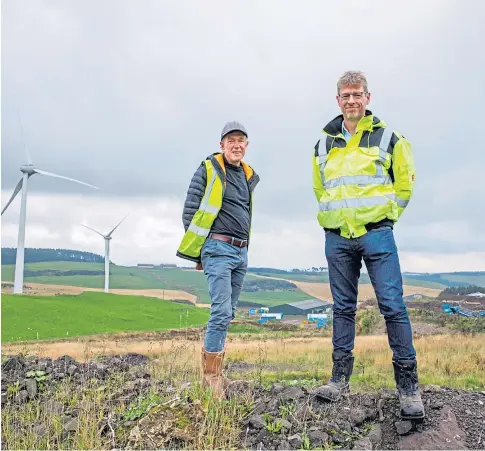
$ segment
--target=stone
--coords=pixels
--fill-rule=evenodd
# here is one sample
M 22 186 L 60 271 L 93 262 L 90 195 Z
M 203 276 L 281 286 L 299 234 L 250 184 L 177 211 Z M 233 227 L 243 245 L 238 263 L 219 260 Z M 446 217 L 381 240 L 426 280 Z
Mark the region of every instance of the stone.
M 69 367 L 67 369 L 67 374 L 71 376 L 72 376 L 78 371 L 78 367 L 75 365 L 69 365 Z
M 432 409 L 441 409 L 443 406 L 444 405 L 443 402 L 439 401 L 432 401 L 431 403 L 430 401 L 429 407 Z
M 26 380 L 26 388 L 28 395 L 29 398 L 32 399 L 36 396 L 37 392 L 37 382 L 35 379 L 31 378 L 30 378 Z
M 259 415 L 265 412 L 266 407 L 264 402 L 262 401 L 260 401 L 255 404 L 255 405 L 252 413 L 255 415 Z
M 345 420 L 340 423 L 340 429 L 343 431 L 350 433 L 352 432 L 352 426 L 350 422 L 346 420 Z
M 16 401 L 20 403 L 23 403 L 27 401 L 29 395 L 28 394 L 27 390 L 21 390 L 16 394 L 15 399 Z
M 439 386 L 430 384 L 424 386 L 423 391 L 425 393 L 436 393 L 442 390 L 441 389 Z
M 385 417 L 383 412 L 383 408 L 385 401 L 384 399 L 379 399 L 378 403 L 377 408 L 379 415 L 379 421 L 382 422 L 384 421 Z
M 365 422 L 366 418 L 366 414 L 365 410 L 356 408 L 358 409 L 353 409 L 350 414 L 350 421 L 353 427 L 354 426 L 359 426 Z
M 63 355 L 55 360 L 56 363 L 61 363 L 69 364 L 74 364 L 77 362 L 73 358 L 67 355 Z
M 40 438 L 46 435 L 47 431 L 47 427 L 46 426 L 42 424 L 39 424 L 35 426 L 34 425 L 33 432 Z
M 373 444 L 369 438 L 365 437 L 357 440 L 354 443 L 353 449 L 364 450 L 373 450 Z
M 336 433 L 337 434 L 333 434 L 332 437 L 333 442 L 338 445 L 342 445 L 345 444 L 346 441 L 344 436 L 342 434 Z
M 391 400 L 396 398 L 396 390 L 394 389 L 389 389 L 385 388 L 380 391 L 380 398 L 386 400 Z
M 253 415 L 253 416 L 249 418 L 249 424 L 252 428 L 257 429 L 261 429 L 265 427 L 266 427 L 266 422 L 263 416 L 261 415 Z
M 301 446 L 303 442 L 302 438 L 300 434 L 294 434 L 287 439 L 291 446 L 295 449 L 300 449 Z
M 396 421 L 395 425 L 397 432 L 399 435 L 403 435 L 407 434 L 412 430 L 413 426 L 412 422 L 410 421 Z
M 466 435 L 459 427 L 455 416 L 450 407 L 448 405 L 442 410 L 438 429 L 429 429 L 423 432 L 417 432 L 406 436 L 400 437 L 399 442 L 400 449 L 405 450 L 420 450 L 424 449 L 441 450 L 459 450 L 468 449 L 465 440 Z
M 329 436 L 327 433 L 320 430 L 316 430 L 314 431 L 310 431 L 308 434 L 312 447 L 321 447 L 325 445 L 328 441 L 329 440 Z
M 48 367 L 51 362 L 51 359 L 46 358 L 42 358 L 41 360 L 40 358 L 37 364 L 37 369 L 41 371 L 46 371 Z
M 382 428 L 380 424 L 374 424 L 372 430 L 367 434 L 367 438 L 371 441 L 375 448 L 379 448 L 382 438 Z
M 2 372 L 13 371 L 19 371 L 23 369 L 24 368 L 24 364 L 22 360 L 18 357 L 9 357 L 2 365 Z
M 283 451 L 292 449 L 290 443 L 285 440 L 282 440 L 277 448 L 277 450 L 279 450 Z
M 365 411 L 365 419 L 366 421 L 371 420 L 373 421 L 374 420 L 377 418 L 378 414 L 377 408 L 366 408 Z
M 274 383 L 272 386 L 272 392 L 275 393 L 279 393 L 283 391 L 284 390 L 284 386 L 283 385 L 278 383 Z
M 8 400 L 8 392 L 3 392 L 5 393 L 1 393 L 1 403 L 2 405 L 6 403 Z
M 286 431 L 289 431 L 292 427 L 292 425 L 288 420 L 284 419 L 280 419 L 276 420 L 279 421 L 282 426 L 282 429 Z
M 77 418 L 73 418 L 67 417 L 67 418 L 64 423 L 64 421 L 63 420 L 64 426 L 64 431 L 68 432 L 72 432 L 76 431 L 78 424 L 78 420 Z
M 278 396 L 278 398 L 282 401 L 290 401 L 299 399 L 304 397 L 306 395 L 300 387 L 286 387 Z

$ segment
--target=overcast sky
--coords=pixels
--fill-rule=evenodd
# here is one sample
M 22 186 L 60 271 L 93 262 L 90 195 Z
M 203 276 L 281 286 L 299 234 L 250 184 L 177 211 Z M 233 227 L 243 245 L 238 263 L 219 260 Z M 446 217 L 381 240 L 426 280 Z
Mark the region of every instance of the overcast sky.
M 7 202 L 21 175 L 18 167 L 26 162 L 17 114 L 21 117 L 25 142 L 37 167 L 98 185 L 99 191 L 62 180 L 37 175 L 29 180 L 26 243 L 28 247 L 63 247 L 103 253 L 103 239 L 78 224 L 83 223 L 106 233 L 129 211 L 131 215 L 114 234 L 111 258 L 116 263 L 161 262 L 188 263 L 174 256 L 183 233 L 181 214 L 188 182 L 202 159 L 219 148 L 220 131 L 226 121 L 237 120 L 247 126 L 250 142 L 245 159 L 262 177 L 255 194 L 253 233 L 249 262 L 251 266 L 296 267 L 325 266 L 324 235 L 316 220 L 318 207 L 312 190 L 311 169 L 312 149 L 324 125 L 339 113 L 335 99 L 337 78 L 350 68 L 365 71 L 372 96 L 370 110 L 412 141 L 417 173 L 415 195 L 395 229 L 403 271 L 431 271 L 485 270 L 485 202 L 483 128 L 485 61 L 483 54 L 485 2 L 436 0 L 404 1 L 237 1 L 3 0 L 2 5 L 2 172 L 2 207 Z M 20 195 L 2 218 L 2 246 L 16 246 Z

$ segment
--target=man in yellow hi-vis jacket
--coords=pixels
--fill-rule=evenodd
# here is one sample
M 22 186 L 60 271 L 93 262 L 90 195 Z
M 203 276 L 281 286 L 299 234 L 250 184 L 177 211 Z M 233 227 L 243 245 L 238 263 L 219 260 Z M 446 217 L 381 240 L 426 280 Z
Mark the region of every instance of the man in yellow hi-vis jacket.
M 254 189 L 259 181 L 259 177 L 250 166 L 243 161 L 248 144 L 248 134 L 243 124 L 233 121 L 226 124 L 221 133 L 220 152 L 209 155 L 201 164 L 193 176 L 188 189 L 183 211 L 183 221 L 185 232 L 177 252 L 177 256 L 197 263 L 197 269 L 203 269 L 207 277 L 211 302 L 211 313 L 206 332 L 202 355 L 203 382 L 206 387 L 212 388 L 215 396 L 222 400 L 225 396 L 230 381 L 222 375 L 225 342 L 230 322 L 234 318 L 248 263 L 248 246 L 252 220 L 252 201 Z
M 400 217 L 411 198 L 415 179 L 415 171 L 410 142 L 366 108 L 370 101 L 366 77 L 360 72 L 348 71 L 337 82 L 337 101 L 342 113 L 326 125 L 314 149 L 313 160 L 313 187 L 319 205 L 318 220 L 325 231 L 325 250 L 333 299 L 333 371 L 329 382 L 317 391 L 320 397 L 330 401 L 337 400 L 349 387 L 349 381 L 353 368 L 353 352 L 355 336 L 355 317 L 357 305 L 358 283 L 363 259 L 375 291 L 379 307 L 386 321 L 389 343 L 393 353 L 394 372 L 400 400 L 402 418 L 417 419 L 424 417 L 424 408 L 418 388 L 417 364 L 410 321 L 403 299 L 402 279 L 397 249 L 393 234 L 393 226 Z

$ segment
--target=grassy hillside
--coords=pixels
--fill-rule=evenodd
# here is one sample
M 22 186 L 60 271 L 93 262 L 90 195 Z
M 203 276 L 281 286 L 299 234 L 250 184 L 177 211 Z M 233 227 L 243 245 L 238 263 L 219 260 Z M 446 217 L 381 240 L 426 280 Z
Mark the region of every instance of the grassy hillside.
M 419 286 L 430 288 L 444 289 L 448 286 L 471 285 L 485 286 L 485 272 L 469 272 L 441 273 L 431 274 L 425 273 L 419 274 L 417 273 L 403 274 L 403 280 L 406 285 Z M 288 272 L 275 272 L 258 270 L 258 274 L 268 277 L 284 279 L 304 282 L 321 283 L 329 283 L 329 277 L 327 272 L 310 273 Z M 366 284 L 370 283 L 369 276 L 365 273 L 361 275 L 360 283 Z
M 111 265 L 110 288 L 117 289 L 167 289 L 187 291 L 199 297 L 198 303 L 210 303 L 206 278 L 202 271 L 188 271 L 178 268 L 156 269 L 146 269 L 135 267 L 127 267 Z M 70 285 L 93 288 L 104 288 L 104 275 L 41 275 L 39 276 L 27 276 L 23 279 L 27 282 L 60 285 Z M 256 302 L 262 305 L 277 305 L 289 301 L 308 299 L 308 294 L 298 291 L 266 291 L 242 293 L 241 299 Z M 104 271 L 104 264 L 100 263 L 76 262 L 55 262 L 48 262 L 30 263 L 25 265 L 25 269 L 29 271 L 57 270 L 62 271 L 87 270 L 97 270 Z M 2 281 L 14 281 L 14 265 L 2 265 Z M 261 279 L 251 275 L 247 275 L 245 280 L 261 281 Z
M 132 267 L 127 267 L 111 265 L 110 270 L 110 287 L 122 289 L 147 289 L 152 288 L 168 289 L 170 288 L 161 281 L 153 277 L 143 269 Z M 60 276 L 27 276 L 23 279 L 27 282 L 62 285 L 70 285 L 94 288 L 100 288 L 104 287 L 104 274 L 100 275 L 82 275 Z M 40 262 L 38 263 L 29 263 L 25 265 L 25 270 L 34 271 L 41 271 L 46 269 L 63 271 L 72 270 L 99 270 L 104 272 L 104 263 L 72 262 Z M 2 272 L 1 276 L 3 281 L 14 281 L 14 265 L 2 265 Z
M 255 302 L 265 306 L 274 306 L 282 304 L 286 302 L 291 302 L 309 299 L 313 297 L 300 290 L 294 290 L 296 291 L 278 292 L 267 291 L 257 292 L 245 292 L 241 293 L 240 300 Z
M 32 296 L 2 295 L 2 342 L 69 337 L 112 332 L 135 331 L 148 331 L 172 329 L 203 325 L 207 322 L 209 315 L 208 309 L 203 309 L 188 305 L 139 296 L 117 295 L 93 292 L 86 292 L 78 296 Z

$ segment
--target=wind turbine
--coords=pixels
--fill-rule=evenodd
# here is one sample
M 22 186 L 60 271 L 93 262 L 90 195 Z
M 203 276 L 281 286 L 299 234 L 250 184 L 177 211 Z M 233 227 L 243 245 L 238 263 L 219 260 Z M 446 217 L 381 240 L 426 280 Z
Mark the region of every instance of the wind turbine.
M 27 164 L 20 167 L 22 173 L 22 177 L 15 188 L 11 197 L 3 209 L 1 215 L 4 213 L 20 191 L 22 191 L 21 196 L 21 202 L 19 226 L 15 271 L 14 287 L 13 294 L 23 294 L 24 267 L 24 255 L 25 233 L 26 214 L 28 185 L 28 179 L 35 174 L 39 174 L 51 177 L 64 179 L 97 189 L 100 189 L 95 186 L 75 179 L 45 171 L 37 168 L 33 165 L 31 157 L 23 139 L 23 131 L 20 123 L 23 144 L 27 159 Z
M 127 217 L 129 215 L 126 215 L 109 233 L 105 235 L 98 231 L 88 226 L 81 224 L 82 226 L 91 230 L 103 237 L 105 241 L 105 281 L 104 292 L 107 293 L 109 292 L 109 274 L 110 262 L 109 258 L 110 246 L 110 241 L 112 238 L 112 234 L 118 227 Z

